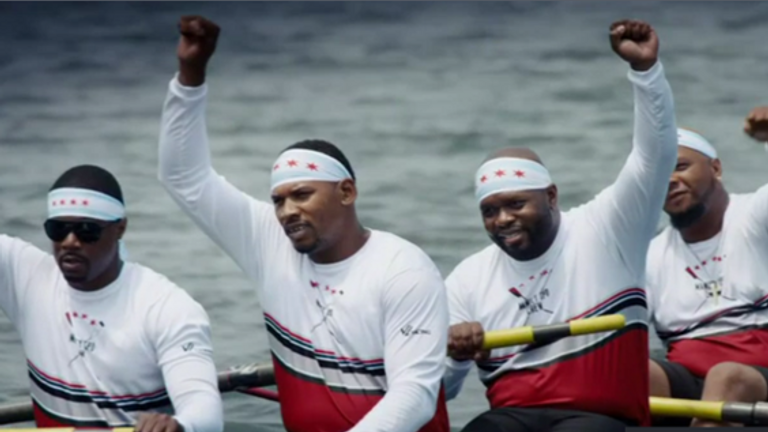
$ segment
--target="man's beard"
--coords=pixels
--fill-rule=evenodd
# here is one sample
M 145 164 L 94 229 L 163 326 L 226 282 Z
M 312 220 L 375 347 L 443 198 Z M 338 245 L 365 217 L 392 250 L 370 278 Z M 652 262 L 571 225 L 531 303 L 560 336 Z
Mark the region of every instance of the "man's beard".
M 507 246 L 501 236 L 495 235 L 490 236 L 492 240 L 496 244 L 509 255 L 518 260 L 528 260 L 540 256 L 544 251 L 540 250 L 540 246 L 543 236 L 550 232 L 552 225 L 554 225 L 554 218 L 550 210 L 547 207 L 543 212 L 543 216 L 536 221 L 532 227 L 522 228 L 527 233 L 529 243 L 527 249 L 521 250 Z
M 706 212 L 707 208 L 704 203 L 698 203 L 685 211 L 680 213 L 670 215 L 670 222 L 673 227 L 677 229 L 683 229 L 691 226 L 703 217 Z
M 683 212 L 675 214 L 670 214 L 670 222 L 673 227 L 677 229 L 682 229 L 690 227 L 702 218 L 706 213 L 709 207 L 705 204 L 709 201 L 716 188 L 716 180 L 713 179 L 712 183 L 706 192 L 702 196 L 699 202 Z

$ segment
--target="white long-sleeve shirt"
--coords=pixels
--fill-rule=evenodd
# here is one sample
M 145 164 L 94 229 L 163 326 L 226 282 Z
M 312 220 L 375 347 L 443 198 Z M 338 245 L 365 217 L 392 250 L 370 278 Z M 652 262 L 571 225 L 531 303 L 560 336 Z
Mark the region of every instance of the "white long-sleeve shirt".
M 220 246 L 257 285 L 272 351 L 284 425 L 289 432 L 407 432 L 424 431 L 445 432 L 450 429 L 441 386 L 446 351 L 448 318 L 445 287 L 438 269 L 424 252 L 411 243 L 390 233 L 374 230 L 362 249 L 344 261 L 326 265 L 314 264 L 307 255 L 296 252 L 276 217 L 272 205 L 249 196 L 237 189 L 214 171 L 211 164 L 205 117 L 207 86 L 183 87 L 175 77 L 170 83 L 163 112 L 160 142 L 160 179 L 172 197 L 209 237 Z
M 91 292 L 78 291 L 70 287 L 64 279 L 53 256 L 22 240 L 0 234 L 0 305 L 20 334 L 27 362 L 36 423 L 40 427 L 76 426 L 81 427 L 117 427 L 134 425 L 139 413 L 151 411 L 173 413 L 186 432 L 219 432 L 223 430 L 222 406 L 212 354 L 209 320 L 205 310 L 185 292 L 163 276 L 139 264 L 126 262 L 117 280 L 103 289 Z
M 625 315 L 626 329 L 567 338 L 544 346 L 530 345 L 493 350 L 489 359 L 478 364 L 480 378 L 488 387 L 487 396 L 492 407 L 516 406 L 543 407 L 590 411 L 645 424 L 649 421 L 648 392 L 648 323 L 644 279 L 646 253 L 659 220 L 670 176 L 675 166 L 677 144 L 673 97 L 661 64 L 645 72 L 629 71 L 628 78 L 634 84 L 635 124 L 632 150 L 616 181 L 586 204 L 561 213 L 561 221 L 555 242 L 543 256 L 529 261 L 516 261 L 497 246 L 491 245 L 463 260 L 447 278 L 451 324 L 478 321 L 486 331 L 531 325 L 543 325 L 609 314 Z M 448 369 L 445 380 L 448 399 L 457 395 L 472 363 L 447 359 Z
M 731 194 L 721 231 L 711 239 L 691 244 L 686 243 L 676 228 L 668 227 L 654 239 L 648 253 L 647 279 L 653 323 L 658 335 L 668 346 L 668 359 L 683 365 L 696 375 L 703 377 L 716 364 L 728 361 L 768 367 L 768 184 L 755 192 L 744 194 Z

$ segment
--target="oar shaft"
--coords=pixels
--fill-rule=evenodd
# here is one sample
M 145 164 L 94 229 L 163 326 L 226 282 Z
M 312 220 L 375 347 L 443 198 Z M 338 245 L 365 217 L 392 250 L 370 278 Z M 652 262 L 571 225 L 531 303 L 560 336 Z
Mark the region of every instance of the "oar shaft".
M 762 402 L 753 403 L 737 402 L 724 402 L 650 397 L 650 408 L 652 415 L 662 417 L 675 417 L 696 418 L 707 420 L 748 424 L 768 424 L 768 403 Z
M 0 406 L 0 424 L 10 424 L 34 420 L 33 404 L 26 402 L 28 403 L 17 403 Z
M 549 343 L 567 337 L 579 335 L 603 332 L 624 328 L 626 321 L 623 315 L 617 314 L 571 321 L 566 323 L 538 326 L 528 326 L 502 330 L 485 331 L 483 349 L 490 349 L 535 343 Z
M 227 370 L 219 372 L 217 377 L 219 389 L 222 393 L 234 391 L 238 389 L 269 386 L 275 384 L 274 371 L 272 364 L 266 363 L 264 364 L 253 364 L 237 367 L 232 370 Z M 33 407 L 31 403 L 27 402 L 0 406 L 0 425 L 17 423 L 30 421 L 34 421 Z M 129 432 L 133 428 L 127 428 L 125 432 Z M 8 432 L 4 430 L 1 432 Z
M 217 377 L 219 390 L 223 393 L 233 391 L 239 388 L 247 388 L 269 386 L 275 384 L 274 369 L 272 364 L 251 364 L 249 365 L 237 367 L 232 370 L 219 372 Z

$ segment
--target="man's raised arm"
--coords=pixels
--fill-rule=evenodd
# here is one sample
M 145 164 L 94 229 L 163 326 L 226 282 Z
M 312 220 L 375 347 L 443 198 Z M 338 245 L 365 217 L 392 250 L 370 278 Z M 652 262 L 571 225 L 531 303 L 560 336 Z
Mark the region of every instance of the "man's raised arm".
M 648 245 L 654 234 L 659 221 L 668 186 L 677 159 L 677 143 L 675 109 L 672 92 L 664 74 L 664 69 L 658 58 L 659 40 L 654 30 L 647 23 L 636 21 L 620 21 L 612 25 L 610 36 L 613 51 L 631 66 L 627 76 L 634 86 L 634 130 L 631 153 L 614 184 L 600 193 L 593 202 L 592 213 L 600 231 L 613 238 L 625 263 L 632 268 L 643 269 Z M 643 276 L 638 269 L 638 277 Z
M 161 131 L 159 143 L 159 179 L 174 200 L 205 233 L 236 261 L 245 272 L 254 277 L 261 257 L 261 248 L 253 248 L 254 243 L 259 244 L 277 226 L 272 206 L 264 202 L 257 201 L 236 188 L 217 173 L 212 166 L 205 117 L 207 90 L 205 75 L 207 64 L 215 49 L 220 27 L 212 22 L 197 16 L 186 16 L 181 18 L 179 29 L 181 35 L 177 51 L 179 62 L 179 71 L 170 82 L 163 110 Z
M 768 184 L 765 184 L 755 192 L 750 216 L 751 228 L 755 234 L 764 239 L 768 239 Z M 768 151 L 768 106 L 761 106 L 753 109 L 745 119 L 744 132 L 756 141 L 764 146 Z

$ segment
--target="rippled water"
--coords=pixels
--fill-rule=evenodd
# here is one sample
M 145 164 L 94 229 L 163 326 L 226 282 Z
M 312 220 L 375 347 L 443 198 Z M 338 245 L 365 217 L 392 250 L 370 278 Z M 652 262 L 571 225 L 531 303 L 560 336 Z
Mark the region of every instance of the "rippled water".
M 487 152 L 506 145 L 528 145 L 540 153 L 558 183 L 564 208 L 583 202 L 611 183 L 629 152 L 632 128 L 632 93 L 624 65 L 609 49 L 606 29 L 615 18 L 632 17 L 650 20 L 661 36 L 663 62 L 675 93 L 679 124 L 695 128 L 711 138 L 722 154 L 727 185 L 734 191 L 748 191 L 765 182 L 765 154 L 740 133 L 742 119 L 753 106 L 767 102 L 764 95 L 768 47 L 764 42 L 767 3 L 618 3 L 426 3 L 285 3 L 0 3 L 0 232 L 17 235 L 48 249 L 41 227 L 45 211 L 44 194 L 57 175 L 73 164 L 96 163 L 112 170 L 122 182 L 131 217 L 127 241 L 132 257 L 171 277 L 203 304 L 211 315 L 218 367 L 269 359 L 264 328 L 255 291 L 233 263 L 178 210 L 156 181 L 159 117 L 167 83 L 175 70 L 176 23 L 181 13 L 205 14 L 224 28 L 210 71 L 209 125 L 216 169 L 253 196 L 267 198 L 268 167 L 282 147 L 310 136 L 327 139 L 343 147 L 358 174 L 360 191 L 359 212 L 366 225 L 396 233 L 424 247 L 446 275 L 463 257 L 487 244 L 472 197 L 472 173 Z M 0 402 L 25 400 L 27 393 L 24 359 L 17 335 L 3 315 L 0 319 Z M 227 430 L 280 429 L 278 405 L 240 395 L 226 395 Z M 487 407 L 481 387 L 472 373 L 462 395 L 448 406 L 454 426 L 461 426 Z

